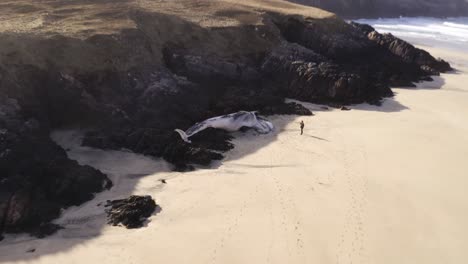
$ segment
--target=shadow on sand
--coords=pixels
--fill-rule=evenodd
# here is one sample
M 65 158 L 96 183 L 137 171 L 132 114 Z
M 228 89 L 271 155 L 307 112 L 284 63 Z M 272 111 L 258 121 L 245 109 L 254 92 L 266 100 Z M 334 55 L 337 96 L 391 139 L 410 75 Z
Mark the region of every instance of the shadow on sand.
M 381 106 L 372 105 L 368 104 L 363 104 L 355 105 L 351 107 L 354 110 L 369 111 L 384 112 L 391 113 L 395 112 L 399 112 L 410 109 L 408 107 L 403 105 L 400 103 L 393 97 L 394 98 L 387 98 L 383 99 L 382 104 Z M 395 92 L 396 96 L 397 92 Z

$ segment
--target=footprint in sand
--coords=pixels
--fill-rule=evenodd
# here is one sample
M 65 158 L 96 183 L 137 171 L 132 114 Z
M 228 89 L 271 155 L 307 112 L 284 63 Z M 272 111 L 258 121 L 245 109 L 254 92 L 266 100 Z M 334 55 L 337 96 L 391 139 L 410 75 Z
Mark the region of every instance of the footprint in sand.
M 345 170 L 345 174 L 348 191 L 350 195 L 350 199 L 344 225 L 340 236 L 337 257 L 337 263 L 363 263 L 364 249 L 364 241 L 365 229 L 363 225 L 363 219 L 364 215 L 366 194 L 367 190 L 366 183 L 366 173 L 361 164 L 366 164 L 365 155 L 357 155 L 349 156 L 349 153 L 360 153 L 362 149 L 343 152 L 343 159 Z M 352 173 L 351 166 L 359 166 L 359 169 L 355 169 L 355 171 L 363 172 L 358 174 Z M 346 145 L 344 144 L 346 151 Z
M 103 218 L 105 215 L 104 213 L 100 213 L 100 214 L 86 216 L 76 217 L 71 217 L 63 220 L 62 225 L 82 225 L 91 221 L 99 218 Z
M 223 211 L 223 215 L 226 215 L 224 223 L 228 223 L 220 238 L 217 244 L 213 250 L 211 258 L 211 263 L 216 263 L 218 255 L 220 250 L 225 247 L 226 241 L 232 237 L 237 231 L 239 226 L 239 222 L 244 216 L 245 212 L 249 207 L 248 205 L 253 201 L 255 197 L 254 193 L 257 193 L 259 186 L 257 185 L 254 190 L 253 190 L 248 194 L 247 199 L 243 201 L 241 206 L 239 210 L 233 211 L 227 208 Z

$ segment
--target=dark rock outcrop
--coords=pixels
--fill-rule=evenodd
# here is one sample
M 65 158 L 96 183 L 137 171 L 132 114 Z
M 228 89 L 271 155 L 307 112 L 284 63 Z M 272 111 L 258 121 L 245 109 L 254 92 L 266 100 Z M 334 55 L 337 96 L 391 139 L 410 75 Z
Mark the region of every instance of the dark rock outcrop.
M 425 52 L 391 35 L 382 35 L 374 31 L 372 27 L 366 25 L 333 23 L 332 21 L 310 21 L 306 22 L 291 18 L 279 23 L 279 27 L 283 35 L 288 42 L 280 45 L 267 56 L 262 66 L 263 73 L 269 78 L 280 84 L 284 94 L 289 97 L 314 102 L 347 104 L 366 101 L 377 104 L 382 97 L 393 95 L 388 85 L 403 86 L 413 86 L 413 81 L 426 80 L 431 75 L 450 70 L 450 66 L 444 61 L 437 60 Z
M 230 141 L 232 138 L 227 132 L 217 129 L 208 129 L 201 132 L 191 138 L 193 144 L 189 144 L 183 141 L 178 134 L 171 130 L 163 132 L 152 129 L 135 128 L 135 130 L 129 129 L 128 134 L 124 131 L 120 134 L 113 133 L 107 130 L 93 131 L 87 134 L 83 143 L 85 145 L 97 148 L 108 149 L 118 149 L 125 148 L 136 152 L 163 158 L 174 165 L 176 171 L 189 171 L 194 169 L 188 164 L 193 164 L 207 166 L 214 160 L 220 160 L 224 157 L 220 152 L 226 152 L 234 147 Z
M 106 211 L 108 218 L 108 224 L 116 226 L 121 224 L 130 229 L 134 228 L 138 228 L 142 227 L 147 218 L 151 216 L 159 207 L 152 198 L 151 196 L 139 196 L 133 195 L 125 199 L 122 199 L 110 201 L 107 202 L 106 207 L 111 207 Z
M 293 102 L 291 103 L 279 104 L 277 105 L 265 107 L 265 108 L 261 110 L 260 114 L 265 115 L 295 115 L 308 116 L 312 116 L 313 114 L 309 109 L 300 104 Z
M 368 25 L 362 25 L 353 22 L 352 25 L 360 29 L 365 33 L 366 33 L 369 39 L 388 50 L 393 54 L 401 58 L 404 62 L 419 65 L 423 71 L 426 71 L 428 75 L 439 75 L 440 72 L 446 72 L 452 70 L 452 69 L 449 63 L 443 60 L 438 60 L 433 57 L 427 52 L 423 50 L 417 48 L 407 42 L 396 37 L 391 34 L 381 34 L 376 31 Z
M 56 230 L 46 223 L 57 217 L 62 209 L 74 205 L 78 205 L 93 198 L 94 194 L 110 187 L 111 183 L 104 174 L 97 170 L 88 166 L 81 166 L 75 161 L 69 159 L 63 149 L 50 139 L 47 128 L 34 118 L 25 118 L 17 101 L 9 98 L 0 98 L 0 232 L 19 232 L 28 231 L 40 237 Z

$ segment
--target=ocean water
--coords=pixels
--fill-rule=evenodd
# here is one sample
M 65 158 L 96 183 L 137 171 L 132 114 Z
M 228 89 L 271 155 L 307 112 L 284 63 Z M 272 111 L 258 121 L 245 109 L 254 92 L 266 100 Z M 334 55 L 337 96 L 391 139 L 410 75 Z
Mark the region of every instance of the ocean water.
M 417 45 L 421 45 L 440 46 L 446 48 L 468 51 L 468 17 L 450 18 L 441 18 L 419 17 L 415 18 L 399 17 L 401 18 L 371 19 L 362 19 L 356 20 L 356 22 L 368 24 L 372 26 L 381 33 L 391 33 L 396 36 Z

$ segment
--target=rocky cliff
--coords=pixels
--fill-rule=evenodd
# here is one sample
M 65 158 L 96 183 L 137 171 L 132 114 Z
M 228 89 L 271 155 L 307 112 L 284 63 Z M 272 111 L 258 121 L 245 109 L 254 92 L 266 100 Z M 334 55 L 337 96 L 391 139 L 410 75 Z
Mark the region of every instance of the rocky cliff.
M 468 1 L 464 0 L 290 0 L 293 2 L 321 8 L 335 13 L 342 17 L 351 18 L 370 18 L 389 17 L 412 16 L 450 17 L 453 16 L 468 16 Z
M 286 97 L 307 101 L 338 105 L 366 102 L 378 104 L 383 97 L 392 96 L 391 85 L 407 85 L 451 69 L 450 65 L 411 45 L 390 35 L 382 35 L 365 25 L 349 24 L 322 10 L 300 6 L 279 0 L 245 1 L 241 4 L 229 0 L 219 1 L 157 1 L 103 0 L 41 1 L 24 0 L 2 2 L 0 12 L 3 22 L 0 32 L 0 228 L 5 232 L 32 231 L 58 216 L 61 209 L 91 199 L 94 194 L 112 185 L 101 172 L 68 159 L 65 151 L 49 139 L 49 133 L 56 128 L 78 126 L 90 129 L 83 143 L 94 147 L 112 149 L 126 148 L 138 153 L 164 158 L 181 171 L 193 169 L 193 164 L 209 165 L 212 160 L 223 159 L 222 152 L 233 148 L 230 135 L 220 130 L 208 130 L 192 138 L 193 144 L 184 143 L 173 131 L 174 127 L 184 129 L 205 118 L 242 110 L 257 110 L 264 114 L 311 114 L 299 105 L 283 103 Z

